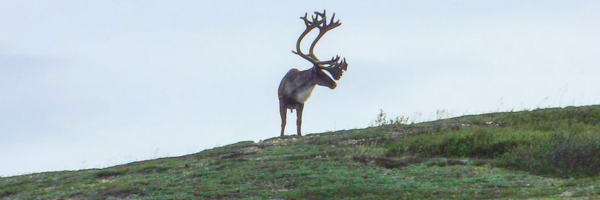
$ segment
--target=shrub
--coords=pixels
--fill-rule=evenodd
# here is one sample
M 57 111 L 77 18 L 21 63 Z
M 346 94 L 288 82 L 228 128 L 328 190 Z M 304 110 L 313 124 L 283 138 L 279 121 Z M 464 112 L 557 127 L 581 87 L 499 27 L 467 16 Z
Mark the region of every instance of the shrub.
M 570 177 L 593 176 L 600 174 L 600 132 L 596 126 L 578 124 L 567 126 L 561 126 L 553 131 L 543 131 L 517 128 L 477 127 L 466 128 L 456 131 L 447 131 L 418 135 L 406 138 L 388 148 L 387 156 L 407 155 L 457 157 L 468 157 L 494 159 L 490 162 L 497 166 L 527 171 L 537 174 L 542 174 L 563 177 Z
M 425 134 L 407 138 L 399 142 L 396 146 L 392 146 L 388 151 L 388 155 L 417 154 L 424 156 L 470 157 L 494 158 L 507 152 L 520 144 L 529 144 L 536 138 L 529 134 L 525 134 L 521 131 L 517 131 L 509 129 L 495 129 L 476 127 L 477 128 L 462 129 L 457 131 L 445 132 L 440 133 L 436 132 L 429 134 Z
M 121 169 L 114 168 L 110 168 L 108 169 L 104 169 L 99 171 L 95 173 L 96 178 L 100 178 L 102 179 L 107 178 L 124 175 L 125 174 L 129 171 L 126 169 L 121 168 Z
M 552 133 L 549 137 L 542 141 L 528 145 L 520 145 L 501 157 L 498 163 L 501 166 L 529 171 L 538 174 L 551 174 L 562 177 L 585 176 L 592 176 L 600 174 L 600 134 L 594 133 L 576 133 Z
M 388 118 L 386 112 L 382 109 L 380 109 L 380 113 L 376 115 L 378 116 L 376 118 L 372 123 L 371 121 L 370 127 L 384 126 L 387 125 L 404 125 L 409 124 L 409 119 L 408 117 L 404 117 L 398 116 L 394 118 Z

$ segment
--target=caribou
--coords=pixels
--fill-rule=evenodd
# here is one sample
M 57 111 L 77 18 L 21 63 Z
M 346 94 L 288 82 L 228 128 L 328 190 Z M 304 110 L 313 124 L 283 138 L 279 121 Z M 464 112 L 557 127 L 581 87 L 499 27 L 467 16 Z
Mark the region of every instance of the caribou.
M 296 54 L 312 63 L 312 68 L 301 71 L 295 68 L 288 71 L 281 81 L 278 89 L 279 107 L 281 119 L 281 136 L 284 136 L 284 131 L 286 124 L 286 120 L 287 108 L 291 111 L 297 110 L 297 135 L 301 136 L 302 115 L 304 108 L 304 104 L 310 96 L 316 85 L 324 86 L 334 90 L 337 86 L 336 81 L 340 79 L 348 65 L 345 58 L 342 59 L 338 56 L 333 57 L 329 60 L 321 61 L 314 53 L 315 46 L 322 37 L 329 31 L 341 25 L 339 20 L 335 21 L 335 12 L 328 23 L 327 18 L 326 11 L 321 12 L 315 12 L 309 20 L 307 12 L 302 18 L 306 28 L 299 37 L 296 44 L 296 51 L 291 51 Z M 300 45 L 305 36 L 315 28 L 320 31 L 310 46 L 308 54 L 302 53 Z M 330 77 L 324 72 L 326 71 L 332 76 Z

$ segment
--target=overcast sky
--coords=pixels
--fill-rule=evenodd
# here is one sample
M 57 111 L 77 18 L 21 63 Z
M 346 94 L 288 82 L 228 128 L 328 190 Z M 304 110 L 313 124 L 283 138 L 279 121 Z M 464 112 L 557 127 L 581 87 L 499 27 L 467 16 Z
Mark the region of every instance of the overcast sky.
M 435 119 L 439 108 L 454 116 L 490 112 L 600 103 L 600 22 L 600 1 L 347 1 L 156 1 L 142 0 L 120 1 L 42 1 L 0 1 L 0 162 L 0 177 L 36 172 L 102 167 L 159 157 L 183 155 L 244 140 L 257 141 L 279 135 L 277 87 L 284 74 L 291 68 L 308 69 L 311 64 L 291 52 L 299 35 L 305 28 L 299 17 L 305 13 L 325 9 L 336 14 L 343 25 L 327 34 L 316 47 L 316 54 L 323 59 L 338 54 L 347 58 L 350 67 L 335 89 L 317 88 L 305 106 L 303 132 L 308 133 L 367 127 L 381 109 L 393 116 L 406 116 L 419 121 Z M 287 134 L 295 134 L 295 115 L 288 114 Z

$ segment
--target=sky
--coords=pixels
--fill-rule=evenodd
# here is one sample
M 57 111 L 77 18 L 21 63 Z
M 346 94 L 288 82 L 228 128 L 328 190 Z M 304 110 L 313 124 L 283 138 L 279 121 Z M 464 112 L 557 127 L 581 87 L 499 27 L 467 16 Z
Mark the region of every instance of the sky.
M 309 69 L 310 63 L 291 52 L 305 24 L 298 18 L 306 13 L 326 9 L 342 22 L 342 26 L 327 33 L 317 46 L 315 52 L 321 59 L 337 55 L 348 58 L 349 67 L 335 90 L 319 86 L 305 105 L 303 134 L 368 127 L 382 108 L 390 116 L 403 116 L 417 122 L 467 114 L 596 104 L 600 104 L 600 55 L 600 1 L 449 1 L 445 0 L 403 1 L 283 1 L 267 0 L 245 1 L 201 1 L 187 0 L 165 1 L 143 0 L 119 1 L 32 0 L 16 1 L 0 0 L 0 161 L 0 177 L 39 172 L 98 168 L 155 158 L 184 155 L 244 140 L 258 141 L 279 135 L 280 122 L 278 110 L 277 87 L 282 77 L 290 68 Z M 288 114 L 287 135 L 295 133 L 295 115 Z

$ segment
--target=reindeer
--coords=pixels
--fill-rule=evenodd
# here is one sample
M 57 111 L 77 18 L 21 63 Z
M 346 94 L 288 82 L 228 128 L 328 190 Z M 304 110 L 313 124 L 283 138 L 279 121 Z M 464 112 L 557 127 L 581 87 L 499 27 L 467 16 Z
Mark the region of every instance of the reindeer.
M 324 61 L 320 61 L 314 53 L 314 49 L 319 40 L 329 31 L 341 25 L 339 20 L 334 22 L 335 12 L 328 24 L 325 9 L 323 13 L 315 12 L 315 15 L 311 15 L 311 21 L 307 17 L 307 13 L 301 18 L 306 26 L 305 30 L 299 37 L 296 44 L 296 51 L 292 52 L 307 60 L 313 64 L 312 68 L 302 71 L 294 68 L 288 71 L 281 81 L 278 90 L 279 104 L 281 120 L 281 136 L 284 136 L 284 131 L 286 124 L 286 114 L 288 108 L 293 113 L 294 109 L 297 110 L 297 135 L 301 136 L 302 115 L 304 107 L 304 103 L 307 101 L 316 85 L 329 87 L 330 89 L 334 89 L 338 86 L 334 80 L 339 80 L 343 74 L 347 69 L 347 63 L 345 59 L 340 60 L 340 56 L 335 56 L 330 60 Z M 307 34 L 318 27 L 319 33 L 311 45 L 308 54 L 304 54 L 301 50 L 300 46 L 301 42 Z M 323 70 L 327 71 L 332 77 L 328 76 Z

